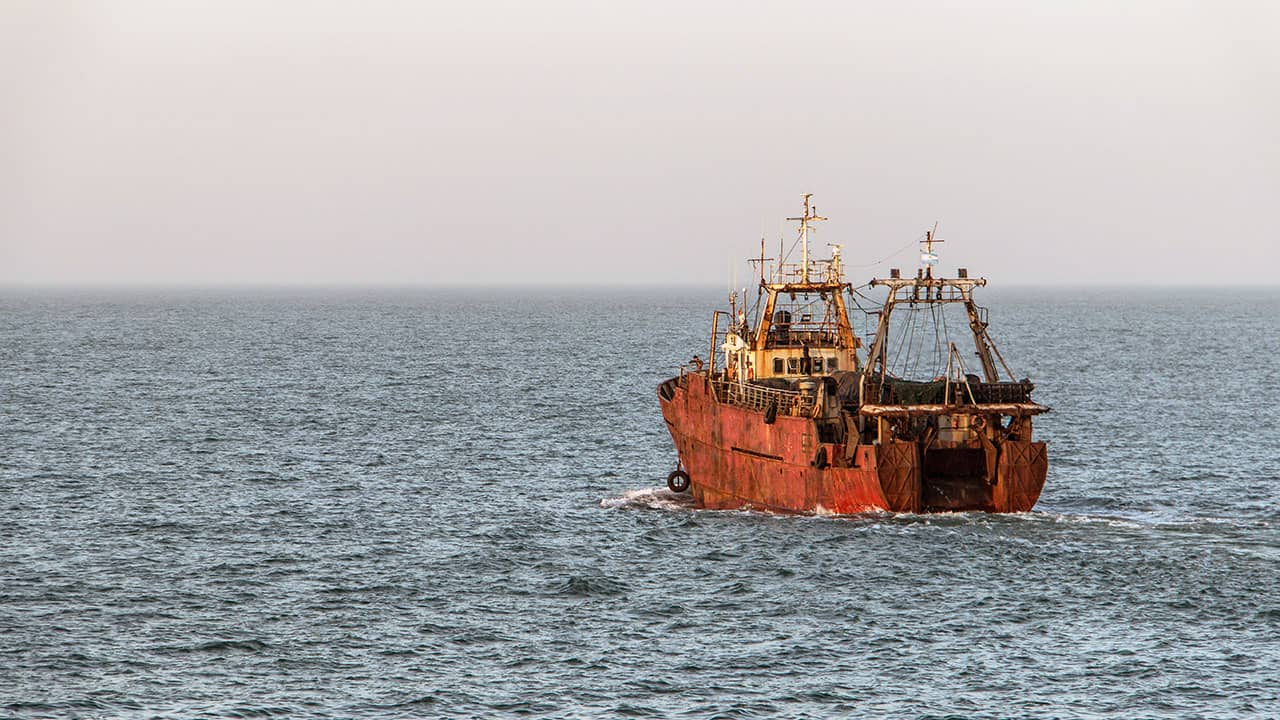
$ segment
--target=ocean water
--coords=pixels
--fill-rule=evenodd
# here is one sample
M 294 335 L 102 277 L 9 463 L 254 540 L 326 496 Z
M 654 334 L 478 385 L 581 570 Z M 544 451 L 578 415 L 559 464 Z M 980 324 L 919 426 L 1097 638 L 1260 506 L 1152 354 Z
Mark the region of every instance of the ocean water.
M 662 485 L 675 457 L 656 404 L 655 385 L 696 352 L 705 357 L 711 308 L 724 293 L 692 290 L 240 291 L 9 291 L 0 301 L 0 717 L 28 718 L 805 717 L 1280 718 L 1280 292 L 1273 290 L 1021 290 L 988 291 L 993 336 L 1017 373 L 1038 382 L 1037 399 L 1055 408 L 1036 425 L 1051 450 L 1048 483 L 1035 512 L 1017 515 L 802 517 L 696 510 Z

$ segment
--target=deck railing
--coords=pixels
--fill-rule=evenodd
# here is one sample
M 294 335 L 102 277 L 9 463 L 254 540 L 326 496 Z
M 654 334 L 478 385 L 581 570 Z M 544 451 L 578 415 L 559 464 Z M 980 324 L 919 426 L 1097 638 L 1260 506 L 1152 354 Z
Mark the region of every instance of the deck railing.
M 712 384 L 717 400 L 722 403 L 731 404 L 762 412 L 771 404 L 776 404 L 778 415 L 806 415 L 812 412 L 816 398 L 812 395 L 807 395 L 794 391 L 778 389 L 747 382 L 742 383 L 716 380 Z

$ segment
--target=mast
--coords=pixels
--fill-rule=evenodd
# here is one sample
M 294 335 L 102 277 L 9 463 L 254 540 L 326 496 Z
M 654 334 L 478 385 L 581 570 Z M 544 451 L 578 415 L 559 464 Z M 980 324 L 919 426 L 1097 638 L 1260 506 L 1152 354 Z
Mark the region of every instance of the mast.
M 925 275 L 926 279 L 932 279 L 932 271 L 934 266 L 937 265 L 939 259 L 937 254 L 933 250 L 933 242 L 945 242 L 940 239 L 936 239 L 936 234 L 938 226 L 936 221 L 934 227 L 930 230 L 926 230 L 926 240 L 921 242 L 926 246 L 921 255 L 921 261 L 925 268 Z
M 803 194 L 804 207 L 804 217 L 790 217 L 786 220 L 800 222 L 800 236 L 802 248 L 801 278 L 803 283 L 809 283 L 808 231 L 810 222 L 822 221 L 828 218 L 816 215 L 816 206 L 811 208 L 810 203 L 811 193 Z
M 1001 367 L 1013 382 L 1015 376 L 1004 360 L 987 330 L 986 323 L 973 299 L 973 289 L 987 284 L 984 278 L 969 279 L 967 269 L 961 268 L 957 278 L 934 277 L 933 269 L 938 263 L 938 256 L 933 246 L 944 241 L 937 237 L 937 222 L 934 227 L 927 231 L 920 256 L 922 268 L 915 278 L 901 278 L 898 269 L 891 269 L 891 277 L 886 279 L 873 279 L 869 285 L 887 287 L 890 291 L 881 310 L 876 334 L 868 359 L 867 367 L 871 372 L 889 373 L 886 356 L 891 313 L 897 301 L 906 300 L 913 306 L 921 302 L 934 305 L 958 302 L 963 306 L 986 383 L 999 383 Z
M 812 343 L 814 348 L 845 351 L 839 357 L 840 367 L 855 370 L 861 366 L 856 351 L 860 344 L 849 322 L 843 293 L 851 287 L 843 278 L 842 244 L 831 244 L 831 259 L 815 260 L 809 258 L 809 236 L 813 223 L 829 219 L 819 215 L 811 200 L 812 194 L 807 192 L 803 197 L 803 215 L 786 219 L 800 224 L 799 233 L 802 255 L 800 263 L 788 263 L 784 245 L 780 248 L 776 258 L 766 258 L 763 239 L 759 257 L 750 259 L 752 263 L 760 263 L 760 292 L 764 305 L 752 334 L 751 348 L 753 352 L 777 353 L 755 357 L 757 363 L 787 357 L 787 349 L 798 350 L 802 345 Z M 821 311 L 816 320 L 805 309 L 793 320 L 785 321 L 799 340 L 771 344 L 775 325 L 775 315 L 784 308 L 789 312 L 796 309 L 798 295 L 806 298 L 800 305 L 821 304 Z M 764 263 L 776 259 L 767 280 L 763 271 Z M 790 296 L 790 306 L 783 300 L 782 296 Z
M 987 340 L 986 330 L 981 320 L 977 309 L 971 299 L 965 299 L 964 306 L 974 340 L 976 352 L 981 362 L 986 382 L 998 382 L 999 377 Z

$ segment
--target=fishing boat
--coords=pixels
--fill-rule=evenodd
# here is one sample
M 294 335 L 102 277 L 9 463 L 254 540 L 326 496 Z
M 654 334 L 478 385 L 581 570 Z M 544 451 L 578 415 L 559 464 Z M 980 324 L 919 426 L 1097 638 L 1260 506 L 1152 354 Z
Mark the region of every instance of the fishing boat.
M 677 452 L 677 464 L 666 480 L 671 491 L 691 493 L 698 508 L 751 509 L 784 513 L 850 514 L 874 511 L 909 512 L 1027 512 L 1036 504 L 1049 466 L 1045 442 L 1033 439 L 1033 418 L 1050 409 L 1033 401 L 1030 379 L 1016 379 L 988 332 L 988 312 L 974 301 L 974 291 L 987 281 L 958 268 L 954 277 L 934 276 L 938 261 L 936 226 L 922 240 L 920 269 L 905 278 L 898 268 L 857 288 L 845 280 L 840 245 L 832 245 L 829 259 L 810 259 L 810 236 L 822 218 L 806 195 L 797 235 L 798 263 L 780 248 L 777 258 L 765 258 L 764 241 L 758 258 L 759 282 L 753 307 L 747 308 L 747 291 L 730 293 L 729 310 L 713 310 L 707 359 L 695 357 L 657 389 L 661 410 Z M 850 303 L 862 311 L 865 329 L 860 338 L 850 320 Z M 950 333 L 971 338 L 973 352 L 962 352 Z M 862 291 L 886 294 L 879 302 Z

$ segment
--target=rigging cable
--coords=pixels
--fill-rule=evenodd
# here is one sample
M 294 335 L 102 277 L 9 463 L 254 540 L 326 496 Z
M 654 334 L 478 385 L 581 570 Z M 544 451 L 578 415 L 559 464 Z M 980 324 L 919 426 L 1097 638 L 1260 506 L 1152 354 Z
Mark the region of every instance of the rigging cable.
M 920 363 L 923 358 L 923 347 L 927 337 L 924 326 L 928 318 L 922 310 L 920 314 L 920 333 L 914 353 L 909 378 L 912 379 L 919 379 L 918 371 Z M 931 310 L 935 307 L 931 305 Z
M 918 308 L 911 307 L 907 323 L 909 333 L 905 332 L 901 335 L 891 368 L 900 368 L 900 373 L 898 377 L 905 377 L 906 366 L 909 361 L 910 355 L 910 345 L 914 339 L 918 312 Z M 899 367 L 899 360 L 901 359 L 904 348 L 907 350 L 907 357 Z
M 932 318 L 935 338 L 934 359 L 934 365 L 932 377 L 936 377 L 940 374 L 938 371 L 942 365 L 941 361 L 942 357 L 942 340 L 939 334 L 939 322 L 938 317 L 940 308 L 942 310 L 941 314 L 945 319 L 945 310 L 934 304 L 933 309 Z
M 855 307 L 863 313 L 863 319 L 862 336 L 865 340 L 873 335 L 870 329 L 870 317 L 874 315 L 878 316 L 883 310 L 883 304 L 879 303 L 875 300 L 861 293 L 859 289 L 870 287 L 870 283 L 866 283 L 860 286 L 854 287 L 850 285 L 849 290 L 851 299 Z M 865 300 L 870 304 L 874 306 L 878 306 L 879 310 L 867 310 L 858 300 L 858 298 Z M 869 349 L 871 343 L 867 343 Z M 868 363 L 872 362 L 869 358 Z
M 901 247 L 882 259 L 875 262 L 862 264 L 846 264 L 845 267 L 857 268 L 870 267 L 882 264 L 895 257 L 900 254 L 913 244 L 917 244 L 921 242 L 920 237 L 926 237 L 922 235 L 910 241 L 909 241 Z
M 949 364 L 950 358 L 950 347 L 951 337 L 947 323 L 947 319 L 945 311 L 942 313 L 943 335 L 948 345 L 947 350 L 947 359 Z

